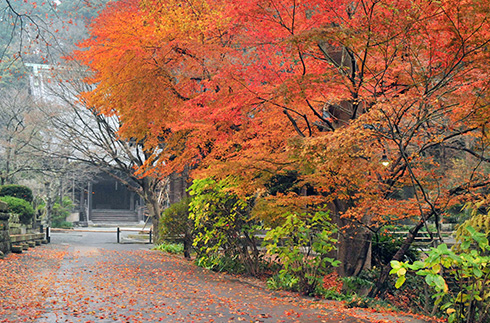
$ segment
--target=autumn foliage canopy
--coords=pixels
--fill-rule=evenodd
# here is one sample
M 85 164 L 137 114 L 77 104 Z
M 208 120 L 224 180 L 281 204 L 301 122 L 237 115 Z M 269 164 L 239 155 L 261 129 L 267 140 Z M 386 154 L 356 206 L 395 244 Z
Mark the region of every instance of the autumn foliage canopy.
M 161 147 L 153 157 L 157 167 L 141 169 L 165 175 L 191 164 L 194 177 L 234 178 L 234 193 L 257 197 L 255 215 L 271 222 L 281 216 L 282 210 L 302 210 L 322 206 L 334 211 L 342 225 L 376 231 L 384 224 L 412 217 L 421 223 L 429 219 L 440 220 L 452 206 L 479 196 L 490 182 L 488 167 L 489 76 L 490 2 L 474 0 L 371 0 L 363 1 L 341 0 L 245 0 L 122 0 L 112 3 L 91 25 L 91 38 L 82 43 L 74 56 L 94 72 L 88 80 L 96 88 L 80 97 L 84 102 L 105 114 L 117 114 L 122 121 L 121 137 L 144 142 L 148 148 Z

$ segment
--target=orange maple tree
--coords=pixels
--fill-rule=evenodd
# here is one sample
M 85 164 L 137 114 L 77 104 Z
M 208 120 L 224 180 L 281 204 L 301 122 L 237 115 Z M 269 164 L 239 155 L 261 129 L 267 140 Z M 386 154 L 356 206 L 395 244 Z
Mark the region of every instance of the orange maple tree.
M 97 85 L 94 91 L 84 94 L 84 99 L 105 114 L 117 113 L 123 123 L 121 136 L 143 139 L 148 146 L 160 146 L 158 167 L 151 169 L 164 175 L 190 164 L 197 166 L 193 176 L 235 177 L 239 194 L 256 194 L 263 210 L 297 209 L 323 205 L 331 210 L 335 220 L 343 229 L 337 256 L 343 263 L 339 271 L 342 275 L 356 275 L 365 267 L 372 235 L 384 225 L 411 218 L 415 223 L 395 259 L 401 258 L 420 229 L 430 220 L 439 223 L 447 210 L 460 201 L 475 198 L 489 183 L 487 164 L 488 83 L 489 4 L 478 1 L 451 0 L 438 2 L 419 0 L 318 1 L 314 0 L 226 1 L 190 1 L 126 0 L 111 4 L 92 25 L 92 36 L 75 55 L 95 72 L 90 81 Z M 268 189 L 275 176 L 295 174 L 290 189 L 272 195 Z

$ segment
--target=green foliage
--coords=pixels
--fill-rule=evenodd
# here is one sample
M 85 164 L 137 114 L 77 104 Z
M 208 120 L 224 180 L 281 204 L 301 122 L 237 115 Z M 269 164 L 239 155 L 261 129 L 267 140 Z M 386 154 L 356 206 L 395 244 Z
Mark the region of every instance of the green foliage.
M 324 298 L 327 299 L 342 301 L 349 301 L 356 297 L 364 297 L 373 285 L 377 275 L 376 271 L 365 271 L 367 270 L 361 272 L 359 276 L 341 277 L 337 278 L 338 282 L 332 286 L 332 284 L 325 286 L 325 284 L 317 284 L 315 294 Z
M 405 262 L 391 261 L 392 269 L 390 273 L 399 276 L 395 285 L 398 288 L 405 283 L 407 271 L 412 270 L 424 277 L 426 284 L 433 288 L 436 292 L 433 296 L 436 300 L 436 305 L 440 305 L 441 310 L 445 311 L 449 322 L 464 322 L 481 323 L 490 321 L 490 292 L 489 288 L 490 284 L 489 278 L 490 274 L 490 246 L 486 234 L 476 231 L 473 227 L 463 224 L 463 228 L 459 232 L 457 248 L 449 249 L 446 244 L 442 244 L 430 250 L 427 258 L 423 261 L 417 261 L 412 264 Z
M 485 213 L 478 213 L 478 211 L 481 207 L 481 203 L 477 203 L 474 207 L 474 209 L 470 212 L 472 216 L 468 219 L 461 225 L 457 228 L 456 233 L 456 239 L 459 240 L 461 239 L 459 237 L 466 235 L 466 227 L 469 226 L 473 227 L 476 231 L 481 232 L 489 236 L 490 234 L 490 215 Z M 465 206 L 464 210 L 468 210 L 469 206 Z
M 374 268 L 370 270 L 363 270 L 358 276 L 344 277 L 338 277 L 337 275 L 327 274 L 324 279 L 323 284 L 318 285 L 315 294 L 325 299 L 340 301 L 344 302 L 345 306 L 350 307 L 370 308 L 382 310 L 395 310 L 399 311 L 398 304 L 400 303 L 392 302 L 393 298 L 384 299 L 372 298 L 366 296 L 376 280 L 380 271 Z M 399 301 L 405 302 L 408 300 L 402 297 Z M 404 307 L 402 308 L 409 309 L 408 307 Z
M 299 282 L 298 278 L 288 273 L 283 273 L 285 274 L 277 274 L 273 276 L 267 280 L 267 285 L 269 289 L 276 290 L 281 290 L 298 291 L 299 286 Z
M 403 311 L 416 313 L 430 316 L 439 315 L 438 311 L 438 307 L 434 305 L 435 301 L 431 296 L 432 296 L 430 288 L 425 284 L 425 280 L 423 276 L 417 275 L 413 272 L 407 272 L 405 282 L 401 287 L 397 288 L 394 286 L 398 277 L 391 275 L 386 282 L 386 289 L 384 289 L 382 293 L 383 297 L 382 298 L 394 306 Z
M 153 250 L 157 250 L 168 253 L 175 254 L 179 254 L 183 253 L 184 249 L 184 245 L 181 243 L 161 243 L 153 248 Z
M 343 286 L 344 294 L 348 295 L 361 294 L 362 289 L 363 290 L 369 290 L 374 285 L 373 280 L 366 277 L 355 276 L 352 276 L 348 277 L 342 277 Z
M 314 214 L 297 214 L 293 213 L 287 214 L 283 224 L 267 232 L 264 243 L 267 248 L 269 253 L 278 257 L 283 267 L 279 273 L 279 280 L 286 281 L 293 279 L 297 279 L 298 291 L 306 295 L 314 294 L 317 286 L 321 283 L 321 278 L 326 272 L 328 266 L 336 266 L 340 263 L 327 255 L 334 249 L 335 240 L 331 237 L 338 231 L 330 221 L 328 213 L 324 212 L 317 212 Z
M 382 267 L 388 264 L 391 260 L 395 254 L 400 248 L 403 243 L 404 236 L 389 233 L 379 233 L 373 236 L 372 243 L 372 265 L 376 267 Z M 406 261 L 414 261 L 418 259 L 418 252 L 414 248 L 410 248 L 404 255 Z
M 244 264 L 240 261 L 238 256 L 231 257 L 227 255 L 211 254 L 206 254 L 201 256 L 196 259 L 196 264 L 201 267 L 218 272 L 223 272 L 235 274 L 242 274 L 247 273 Z
M 68 229 L 73 227 L 73 223 L 71 222 L 66 221 L 62 221 L 56 224 L 57 226 L 55 227 L 60 228 Z
M 318 285 L 316 289 L 315 294 L 327 300 L 344 301 L 351 299 L 351 297 L 343 293 L 330 289 L 325 289 Z
M 61 204 L 57 202 L 53 204 L 51 216 L 51 226 L 57 228 L 68 228 L 73 227 L 71 223 L 66 221 L 66 218 L 70 215 L 70 211 L 73 207 L 73 203 L 70 198 L 64 197 Z
M 262 256 L 257 247 L 255 234 L 261 226 L 250 217 L 250 208 L 247 200 L 241 199 L 228 191 L 232 184 L 228 179 L 217 182 L 208 178 L 200 180 L 195 180 L 190 188 L 190 193 L 193 198 L 189 205 L 190 211 L 190 218 L 194 221 L 195 231 L 194 245 L 198 252 L 198 263 L 203 264 L 207 267 L 224 268 L 223 263 L 236 262 L 243 266 L 245 273 L 252 275 L 258 275 L 261 268 Z M 210 265 L 214 262 L 215 266 Z
M 23 199 L 10 196 L 4 196 L 0 198 L 0 200 L 6 202 L 8 205 L 8 210 L 9 212 L 17 214 L 21 223 L 26 225 L 31 223 L 35 213 L 33 208 L 29 202 Z
M 184 253 L 186 257 L 190 257 L 190 245 L 192 244 L 194 233 L 194 223 L 189 217 L 189 204 L 191 200 L 189 197 L 186 197 L 179 202 L 173 204 L 163 212 L 160 218 L 160 234 L 159 236 L 162 241 L 167 241 L 184 242 Z
M 22 199 L 30 203 L 33 201 L 33 195 L 32 190 L 28 187 L 21 185 L 9 184 L 11 185 L 6 185 L 0 186 L 0 196 L 10 196 Z
M 380 299 L 367 297 L 363 296 L 360 296 L 356 294 L 353 294 L 346 297 L 345 302 L 345 306 L 349 308 L 369 308 L 374 309 L 393 310 L 397 310 L 392 305 L 385 301 Z

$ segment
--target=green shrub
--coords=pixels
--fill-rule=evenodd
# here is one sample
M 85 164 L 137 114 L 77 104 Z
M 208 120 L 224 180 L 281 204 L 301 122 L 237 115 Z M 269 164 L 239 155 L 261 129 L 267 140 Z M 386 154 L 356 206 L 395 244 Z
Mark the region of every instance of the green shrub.
M 182 235 L 186 233 L 193 224 L 189 219 L 189 205 L 190 199 L 187 197 L 180 201 L 171 205 L 166 209 L 165 209 L 160 218 L 160 236 L 163 238 L 170 238 Z
M 57 224 L 56 228 L 62 228 L 66 229 L 73 228 L 73 223 L 66 221 L 62 221 L 58 223 Z
M 364 296 L 374 284 L 373 282 L 374 280 L 368 277 L 354 276 L 344 277 L 341 278 L 343 285 L 343 293 L 346 295 L 353 295 L 355 294 Z
M 70 211 L 73 207 L 73 203 L 70 198 L 64 197 L 61 204 L 57 202 L 53 204 L 51 212 L 51 226 L 57 228 L 68 228 L 73 227 L 71 223 L 66 221 L 66 218 L 70 215 Z
M 417 275 L 423 276 L 427 285 L 434 289 L 436 293 L 432 297 L 436 299 L 435 305 L 440 305 L 441 310 L 446 314 L 450 323 L 456 322 L 461 323 L 466 322 L 479 323 L 490 322 L 490 247 L 488 239 L 485 233 L 476 231 L 473 227 L 463 224 L 462 229 L 458 231 L 457 243 L 453 249 L 449 249 L 446 244 L 442 244 L 435 248 L 431 248 L 426 259 L 412 263 L 395 261 L 391 262 L 392 269 L 390 273 L 398 276 L 395 287 L 399 287 L 405 282 L 407 271 L 415 271 Z
M 198 262 L 219 271 L 229 268 L 233 273 L 243 269 L 248 274 L 254 276 L 260 275 L 263 268 L 263 254 L 258 248 L 258 243 L 255 234 L 261 227 L 259 223 L 250 216 L 250 199 L 239 197 L 229 191 L 233 184 L 232 179 L 225 179 L 218 182 L 208 178 L 200 180 L 195 180 L 190 188 L 192 199 L 189 205 L 190 215 L 195 227 L 194 245 L 197 251 Z M 212 262 L 216 262 L 213 267 Z
M 12 184 L 10 185 L 6 185 L 0 186 L 0 197 L 5 196 L 9 196 L 19 198 L 24 200 L 30 203 L 33 201 L 33 194 L 31 189 L 25 186 Z
M 162 240 L 177 242 L 183 242 L 183 251 L 186 258 L 190 258 L 190 248 L 192 244 L 194 233 L 194 223 L 189 217 L 189 208 L 190 198 L 186 197 L 179 202 L 173 204 L 163 212 L 160 218 L 160 233 L 159 237 Z
M 6 202 L 8 205 L 8 212 L 18 214 L 20 223 L 27 225 L 31 223 L 35 213 L 33 208 L 29 202 L 23 199 L 18 198 L 10 196 L 4 196 L 0 198 L 0 200 Z
M 273 276 L 267 280 L 267 285 L 269 289 L 275 290 L 279 290 L 298 291 L 298 278 L 290 274 L 286 273 L 284 274 L 277 274 Z
M 321 282 L 322 277 L 326 274 L 328 267 L 337 266 L 340 262 L 327 256 L 335 249 L 334 245 L 337 241 L 333 237 L 337 231 L 335 225 L 331 223 L 328 213 L 319 211 L 313 214 L 301 214 L 291 213 L 286 215 L 283 224 L 267 232 L 264 243 L 269 253 L 277 256 L 283 266 L 279 273 L 279 279 L 282 281 L 297 281 L 298 287 L 298 291 L 306 295 L 310 295 L 315 294 L 317 287 Z
M 356 294 L 353 294 L 345 298 L 344 303 L 347 308 L 369 308 L 377 310 L 381 310 L 386 311 L 386 310 L 397 311 L 398 309 L 387 302 L 381 299 L 375 298 L 371 298 L 364 296 L 360 296 Z
M 153 248 L 153 250 L 157 250 L 168 253 L 175 254 L 179 254 L 183 252 L 184 251 L 184 247 L 183 244 L 179 243 L 161 243 Z
M 247 273 L 244 264 L 239 260 L 237 255 L 233 256 L 224 255 L 216 254 L 204 254 L 196 259 L 196 265 L 216 272 L 224 272 L 232 274 L 242 274 Z

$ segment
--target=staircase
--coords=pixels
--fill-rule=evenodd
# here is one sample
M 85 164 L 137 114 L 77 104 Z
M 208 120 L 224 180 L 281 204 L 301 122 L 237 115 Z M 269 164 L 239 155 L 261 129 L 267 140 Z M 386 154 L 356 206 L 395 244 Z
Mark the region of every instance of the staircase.
M 122 210 L 100 209 L 91 210 L 92 212 L 90 220 L 95 223 L 135 223 L 139 222 L 138 219 L 138 215 L 136 211 Z

